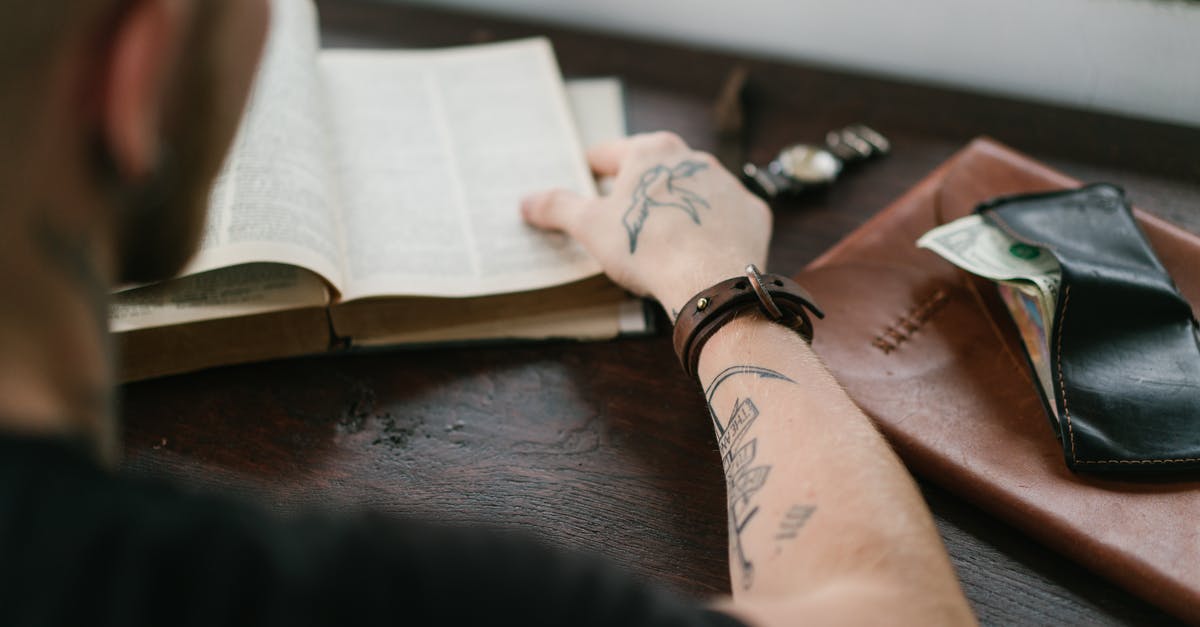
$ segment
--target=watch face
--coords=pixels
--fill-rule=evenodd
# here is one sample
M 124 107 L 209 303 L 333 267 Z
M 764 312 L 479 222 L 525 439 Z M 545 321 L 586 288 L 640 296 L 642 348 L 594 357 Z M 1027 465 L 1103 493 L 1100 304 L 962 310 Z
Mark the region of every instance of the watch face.
M 838 175 L 842 168 L 842 161 L 825 149 L 810 145 L 798 144 L 783 149 L 777 160 L 780 166 L 780 173 L 784 174 L 806 184 L 822 184 L 832 182 Z

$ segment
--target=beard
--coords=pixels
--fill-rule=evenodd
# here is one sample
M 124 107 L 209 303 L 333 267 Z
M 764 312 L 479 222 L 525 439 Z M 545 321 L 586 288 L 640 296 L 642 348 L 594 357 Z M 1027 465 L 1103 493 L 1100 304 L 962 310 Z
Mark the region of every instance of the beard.
M 221 43 L 219 35 L 218 2 L 198 2 L 198 11 L 178 76 L 168 101 L 158 162 L 153 172 L 142 180 L 118 185 L 120 210 L 118 228 L 119 280 L 124 283 L 140 283 L 164 280 L 175 276 L 196 252 L 203 233 L 211 191 L 237 129 L 246 98 L 245 93 L 231 94 L 219 71 L 214 52 Z M 112 163 L 111 156 L 104 147 L 102 157 Z
M 178 151 L 165 147 L 155 172 L 126 195 L 119 227 L 120 238 L 119 277 L 120 283 L 144 283 L 168 279 L 179 273 L 196 251 L 204 227 L 211 177 L 200 176 L 196 169 L 186 169 L 176 154 L 186 154 L 195 148 L 180 143 Z

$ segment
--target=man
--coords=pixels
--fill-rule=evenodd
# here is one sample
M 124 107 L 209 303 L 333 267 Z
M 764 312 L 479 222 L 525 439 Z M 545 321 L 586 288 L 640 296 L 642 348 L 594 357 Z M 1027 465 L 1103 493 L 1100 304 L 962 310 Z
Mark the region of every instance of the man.
M 276 520 L 241 503 L 187 494 L 110 474 L 118 447 L 106 326 L 106 295 L 112 283 L 166 278 L 178 270 L 197 246 L 207 192 L 234 134 L 266 32 L 267 0 L 7 0 L 0 8 L 0 287 L 0 608 L 0 624 L 97 625 L 188 624 L 352 624 L 419 623 L 750 625 L 871 622 L 941 624 L 974 622 L 914 482 L 797 334 L 750 309 L 718 329 L 699 353 L 698 374 L 715 414 L 740 419 L 738 433 L 721 441 L 732 488 L 730 549 L 733 596 L 709 609 L 694 607 L 587 558 L 563 555 L 525 540 L 371 516 Z M 615 281 L 678 312 L 700 291 L 765 262 L 771 214 L 709 156 L 692 151 L 672 134 L 653 134 L 607 144 L 588 155 L 596 172 L 616 177 L 613 193 L 596 201 L 550 191 L 525 201 L 522 212 L 533 225 L 564 231 L 582 241 Z M 683 202 L 648 202 L 681 191 Z

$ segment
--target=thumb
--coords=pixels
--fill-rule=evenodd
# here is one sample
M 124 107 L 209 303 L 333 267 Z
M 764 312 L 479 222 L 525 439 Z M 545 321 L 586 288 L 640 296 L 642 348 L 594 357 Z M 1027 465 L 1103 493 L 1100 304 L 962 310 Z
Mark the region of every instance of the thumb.
M 572 233 L 591 201 L 575 192 L 564 189 L 556 189 L 527 196 L 521 203 L 521 213 L 526 222 L 538 228 L 561 231 Z

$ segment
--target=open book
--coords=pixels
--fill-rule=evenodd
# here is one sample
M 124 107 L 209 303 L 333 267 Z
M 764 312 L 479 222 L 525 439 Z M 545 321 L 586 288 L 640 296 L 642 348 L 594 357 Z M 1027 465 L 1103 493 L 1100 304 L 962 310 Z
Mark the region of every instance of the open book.
M 121 348 L 121 379 L 132 380 L 222 365 L 357 346 L 557 337 L 600 339 L 649 330 L 645 307 L 601 276 L 596 262 L 565 236 L 540 232 L 522 223 L 517 209 L 520 197 L 535 190 L 562 187 L 590 196 L 596 190 L 583 155 L 583 144 L 624 135 L 624 114 L 619 82 L 601 79 L 564 86 L 549 43 L 536 39 L 440 50 L 396 51 L 319 50 L 315 9 L 309 0 L 276 1 L 272 31 L 253 95 L 235 146 L 212 194 L 208 222 L 200 252 L 178 279 L 116 292 L 109 322 Z

